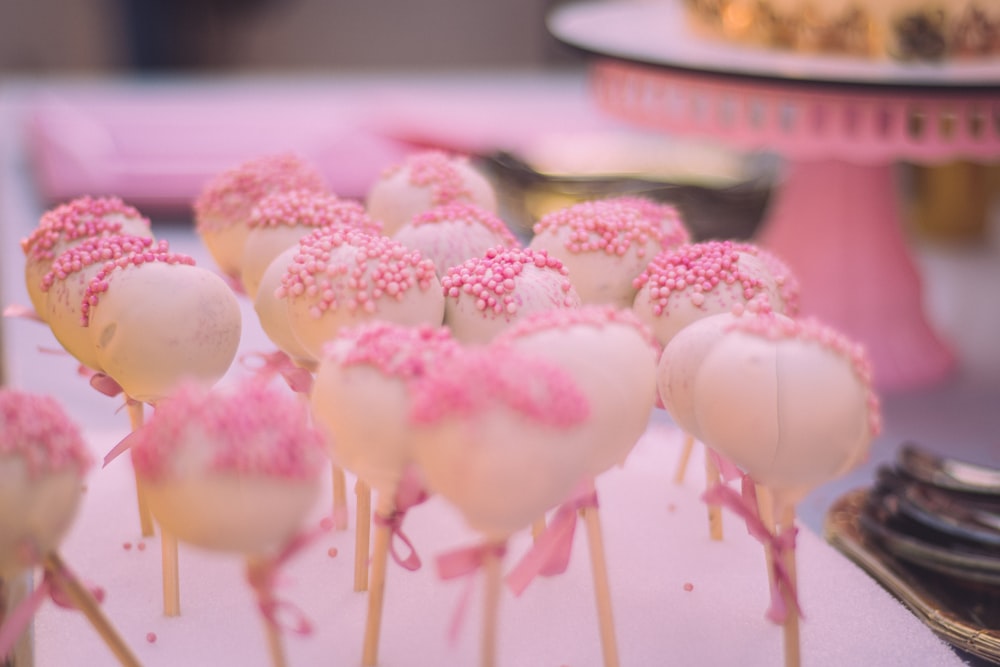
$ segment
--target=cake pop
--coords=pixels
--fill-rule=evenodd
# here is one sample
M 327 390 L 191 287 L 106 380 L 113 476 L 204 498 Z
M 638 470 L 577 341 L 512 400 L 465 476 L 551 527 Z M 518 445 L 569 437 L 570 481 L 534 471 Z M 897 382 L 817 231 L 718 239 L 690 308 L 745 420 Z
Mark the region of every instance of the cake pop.
M 656 254 L 674 247 L 680 237 L 675 230 L 665 231 L 659 219 L 648 217 L 646 212 L 628 200 L 609 199 L 582 202 L 545 214 L 533 227 L 534 234 L 528 246 L 534 250 L 544 250 L 561 261 L 568 269 L 570 279 L 585 304 L 608 304 L 623 308 L 631 307 L 637 288 L 633 283 Z
M 83 323 L 89 329 L 97 360 L 104 372 L 119 384 L 127 396 L 137 401 L 152 403 L 171 392 L 179 381 L 188 377 L 211 383 L 221 378 L 227 371 L 234 357 L 240 340 L 241 318 L 239 306 L 232 291 L 217 274 L 195 266 L 193 258 L 156 248 L 108 261 L 90 282 L 82 307 Z
M 420 213 L 441 205 L 457 201 L 469 202 L 491 212 L 497 210 L 497 200 L 492 184 L 470 162 L 468 156 L 451 154 L 436 150 L 413 153 L 400 162 L 386 169 L 369 189 L 366 199 L 366 205 L 369 215 L 383 224 L 383 233 L 390 236 Z
M 559 260 L 542 251 L 511 248 L 492 248 L 481 257 L 468 260 L 448 270 L 441 280 L 446 298 L 444 321 L 457 339 L 469 343 L 486 343 L 512 323 L 533 313 L 555 309 L 579 307 L 580 300 L 568 277 L 568 272 Z
M 26 257 L 25 272 L 26 287 L 32 304 L 38 316 L 44 319 L 46 308 L 46 296 L 41 288 L 41 281 L 51 268 L 52 263 L 63 251 L 88 239 L 108 235 L 125 235 L 152 238 L 150 222 L 133 207 L 116 197 L 102 197 L 82 196 L 47 211 L 41 216 L 38 226 L 30 235 L 21 241 L 21 247 Z
M 495 247 L 518 248 L 520 243 L 503 221 L 495 213 L 471 203 L 455 201 L 418 214 L 394 233 L 393 238 L 407 247 L 417 250 L 433 261 L 441 276 L 451 267 L 470 259 L 482 256 L 488 250 Z
M 130 236 L 103 236 L 88 239 L 66 250 L 55 259 L 50 270 L 41 280 L 41 289 L 46 295 L 46 303 L 43 315 L 59 343 L 83 365 L 95 370 L 101 370 L 89 330 L 82 325 L 81 309 L 86 291 L 94 275 L 103 269 L 107 262 L 115 261 L 135 252 L 146 252 L 167 253 L 167 241 L 154 242 L 151 238 Z
M 302 237 L 320 227 L 336 226 L 354 228 L 376 235 L 381 233 L 381 225 L 370 219 L 360 203 L 320 191 L 310 190 L 293 190 L 276 192 L 262 198 L 252 209 L 247 221 L 248 233 L 244 246 L 241 264 L 241 280 L 243 288 L 251 300 L 255 298 L 261 277 L 274 258 L 286 249 L 295 245 Z
M 300 526 L 318 498 L 321 472 L 325 468 L 324 441 L 321 431 L 310 425 L 305 404 L 258 381 L 245 381 L 235 386 L 211 390 L 199 384 L 185 383 L 159 402 L 153 417 L 135 434 L 132 452 L 136 472 L 142 478 L 151 510 L 166 532 L 202 549 L 241 553 L 247 560 L 247 577 L 265 621 L 272 659 L 276 666 L 285 664 L 276 615 L 280 608 L 288 611 L 288 604 L 277 601 L 273 588 L 276 569 L 306 542 Z M 302 617 L 292 629 L 307 634 L 308 622 Z
M 254 301 L 254 309 L 263 330 L 268 339 L 296 365 L 311 371 L 315 369 L 316 361 L 294 335 L 291 328 L 286 300 L 277 296 L 284 275 L 299 252 L 297 246 L 292 246 L 280 253 L 269 265 L 261 277 Z
M 286 269 L 276 295 L 287 302 L 289 323 L 294 336 L 314 361 L 321 356 L 323 344 L 332 338 L 343 327 L 377 319 L 413 326 L 423 324 L 440 325 L 444 316 L 444 298 L 432 262 L 389 238 L 372 236 L 361 231 L 329 228 L 317 230 L 303 238 L 296 247 L 298 251 Z
M 325 185 L 322 177 L 316 168 L 295 154 L 283 153 L 251 158 L 217 175 L 208 181 L 194 202 L 195 226 L 198 234 L 221 271 L 235 281 L 240 277 L 244 247 L 249 231 L 248 223 L 252 209 L 264 197 L 273 193 L 294 190 L 325 191 Z

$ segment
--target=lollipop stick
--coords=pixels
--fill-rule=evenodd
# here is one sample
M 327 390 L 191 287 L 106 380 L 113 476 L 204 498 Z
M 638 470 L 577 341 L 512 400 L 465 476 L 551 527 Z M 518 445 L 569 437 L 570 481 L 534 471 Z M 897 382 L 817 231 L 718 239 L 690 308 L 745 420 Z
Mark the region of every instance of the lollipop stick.
M 154 528 L 152 516 L 149 509 L 146 501 L 144 489 L 140 479 L 136 475 L 135 482 L 141 531 L 142 537 L 151 537 L 154 533 Z M 130 421 L 130 427 L 133 432 L 142 427 L 144 423 L 144 407 L 142 403 L 134 400 L 129 400 L 127 404 Z
M 374 542 L 369 585 L 367 614 L 362 659 L 362 667 L 374 667 L 378 661 L 378 651 L 385 587 L 387 561 L 392 535 L 391 527 L 383 523 L 377 523 Z M 384 517 L 392 512 L 391 506 L 388 511 L 379 511 Z
M 178 547 L 176 537 L 161 527 L 161 548 L 163 591 L 163 612 L 165 616 L 174 617 L 180 615 L 180 603 L 178 553 Z
M 681 455 L 675 473 L 674 480 L 675 484 L 682 484 L 685 477 L 687 466 L 694 447 L 695 439 L 691 434 L 685 432 Z
M 708 504 L 708 519 L 710 536 L 712 540 L 721 541 L 723 537 L 722 510 L 718 504 Z M 710 488 L 721 481 L 721 475 L 715 461 L 706 448 L 705 457 L 705 466 L 706 488 Z
M 485 581 L 484 591 L 481 648 L 481 667 L 496 667 L 497 661 L 499 608 L 502 586 L 501 557 L 496 549 L 488 549 L 484 555 L 483 566 Z
M 337 530 L 346 530 L 348 527 L 348 512 L 346 496 L 346 481 L 344 469 L 335 464 L 332 464 L 333 512 L 334 528 Z
M 371 491 L 368 484 L 359 479 L 356 483 L 355 490 L 357 498 L 356 511 L 356 540 L 354 564 L 354 591 L 359 592 L 368 590 L 370 536 L 371 526 Z
M 277 624 L 270 618 L 264 615 L 263 619 L 266 639 L 269 653 L 273 667 L 285 667 L 287 663 L 285 655 L 281 631 Z M 251 571 L 257 567 L 258 561 L 253 557 L 247 557 L 247 570 Z
M 6 579 L 0 578 L 0 627 L 4 626 L 6 620 L 12 611 L 18 607 L 31 593 L 34 573 L 29 570 L 19 574 L 13 575 Z M 23 632 L 13 645 L 7 657 L 7 663 L 0 657 L 0 665 L 11 667 L 29 666 L 34 664 L 33 644 L 30 632 Z
M 78 581 L 75 576 L 70 576 L 60 557 L 55 553 L 50 553 L 45 557 L 44 566 L 47 571 L 55 580 L 60 589 L 66 594 L 72 603 L 88 620 L 122 665 L 129 667 L 138 667 L 140 663 L 131 650 L 104 615 L 100 608 L 98 603 L 89 590 Z
M 618 667 L 619 661 L 608 574 L 599 513 L 597 507 L 586 507 L 580 510 L 586 526 L 598 616 L 604 667 Z
M 787 613 L 783 626 L 785 667 L 799 667 L 801 661 L 799 623 L 799 613 L 792 594 L 797 588 L 797 580 L 795 548 L 785 549 L 783 555 L 785 567 L 789 575 L 791 585 L 790 589 L 783 592 Z M 795 520 L 795 510 L 794 505 L 784 506 L 781 516 L 781 530 L 790 530 L 794 528 Z

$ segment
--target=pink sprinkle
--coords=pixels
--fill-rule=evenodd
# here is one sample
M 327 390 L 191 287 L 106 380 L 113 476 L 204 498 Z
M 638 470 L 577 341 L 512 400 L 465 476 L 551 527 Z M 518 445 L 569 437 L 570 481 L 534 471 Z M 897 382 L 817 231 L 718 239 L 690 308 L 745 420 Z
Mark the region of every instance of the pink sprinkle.
M 503 330 L 495 337 L 497 342 L 513 340 L 539 332 L 554 329 L 567 329 L 579 326 L 588 326 L 598 329 L 614 324 L 632 327 L 646 340 L 648 344 L 659 352 L 660 346 L 649 328 L 641 322 L 631 309 L 621 309 L 608 305 L 589 305 L 578 308 L 549 310 L 535 313 Z
M 197 228 L 201 230 L 223 227 L 247 219 L 253 206 L 265 196 L 275 192 L 293 190 L 323 191 L 325 187 L 322 176 L 316 168 L 294 154 L 279 154 L 262 156 L 248 160 L 222 173 L 210 180 L 194 203 Z
M 133 546 L 131 542 L 124 542 L 122 546 L 124 550 L 129 551 L 131 550 Z
M 148 632 L 145 637 L 147 642 L 152 644 L 156 642 L 157 640 L 157 635 L 153 632 Z
M 334 520 L 330 517 L 324 517 L 319 521 L 320 528 L 326 531 L 332 530 L 334 527 Z
M 248 228 L 294 226 L 321 228 L 330 226 L 354 228 L 373 234 L 381 234 L 382 225 L 368 216 L 363 206 L 355 201 L 340 198 L 335 195 L 321 191 L 297 189 L 295 190 L 274 192 L 260 199 L 251 211 L 247 223 Z
M 462 201 L 450 201 L 419 214 L 411 221 L 413 226 L 418 226 L 451 222 L 464 222 L 467 226 L 481 225 L 500 237 L 500 245 L 507 247 L 517 247 L 521 244 L 499 216 L 477 205 Z
M 83 196 L 56 207 L 43 214 L 36 229 L 26 238 L 21 241 L 21 246 L 25 255 L 34 259 L 49 259 L 53 257 L 52 249 L 60 242 L 120 233 L 123 218 L 137 220 L 148 227 L 150 223 L 137 209 L 124 203 L 120 198 Z
M 683 586 L 683 590 L 687 592 L 689 592 L 693 591 L 694 587 L 693 583 L 689 582 L 685 582 Z
M 0 388 L 0 455 L 20 456 L 25 462 L 29 478 L 36 479 L 45 474 L 75 469 L 82 477 L 93 461 L 79 429 L 53 397 L 26 393 L 11 389 Z
M 657 222 L 645 217 L 634 205 L 614 199 L 582 202 L 554 211 L 543 216 L 533 227 L 534 235 L 565 228 L 570 230 L 565 247 L 573 253 L 601 252 L 609 255 L 620 256 L 633 246 L 640 248 L 653 244 L 653 253 L 673 247 L 667 240 L 667 235 Z
M 331 558 L 333 558 L 337 556 L 339 552 L 337 548 L 335 547 L 330 547 L 327 551 L 327 555 Z
M 462 174 L 455 165 L 467 162 L 467 157 L 449 154 L 442 151 L 432 150 L 413 154 L 407 157 L 403 163 L 393 166 L 383 172 L 383 178 L 387 178 L 402 170 L 408 170 L 408 183 L 419 188 L 430 189 L 432 205 L 436 206 L 464 198 L 471 198 L 471 193 L 466 186 Z
M 405 326 L 379 321 L 348 328 L 339 333 L 335 340 L 347 340 L 352 344 L 337 361 L 344 367 L 364 365 L 378 369 L 385 376 L 409 382 L 420 378 L 429 371 L 429 367 L 444 357 L 455 353 L 461 345 L 452 337 L 448 328 L 425 325 L 415 326 Z M 330 345 L 327 350 L 337 350 L 337 345 Z
M 147 545 L 143 542 L 139 542 L 137 545 L 137 549 L 140 551 L 145 551 Z

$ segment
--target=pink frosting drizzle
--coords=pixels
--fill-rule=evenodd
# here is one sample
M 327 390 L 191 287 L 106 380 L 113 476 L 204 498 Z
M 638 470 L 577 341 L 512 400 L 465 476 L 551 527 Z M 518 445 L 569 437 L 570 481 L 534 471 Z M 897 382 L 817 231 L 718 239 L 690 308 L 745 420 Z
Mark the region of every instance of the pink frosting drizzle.
M 183 254 L 170 252 L 165 242 L 161 242 L 145 250 L 124 255 L 106 262 L 99 272 L 93 277 L 86 290 L 81 305 L 81 323 L 84 327 L 89 326 L 91 311 L 97 306 L 101 294 L 108 291 L 113 272 L 131 267 L 140 267 L 146 263 L 157 262 L 172 264 L 195 265 L 195 260 L 189 256 Z
M 519 281 L 526 265 L 533 265 L 540 269 L 554 271 L 561 282 L 560 288 L 566 297 L 562 305 L 567 308 L 575 305 L 574 290 L 568 276 L 568 271 L 560 260 L 541 250 L 496 247 L 487 251 L 483 257 L 471 259 L 449 269 L 441 281 L 445 296 L 457 301 L 464 293 L 477 299 L 477 308 L 481 311 L 512 315 L 516 314 L 520 302 L 516 294 Z
M 170 462 L 185 449 L 192 447 L 208 447 L 210 451 L 204 452 L 204 465 L 207 472 L 233 473 L 299 480 L 314 479 L 322 469 L 326 446 L 321 431 L 309 425 L 306 405 L 289 394 L 280 392 L 260 382 L 246 381 L 231 391 L 213 391 L 194 384 L 181 385 L 168 399 L 160 401 L 152 417 L 145 426 L 136 432 L 131 446 L 134 466 L 145 477 L 155 480 L 169 478 L 175 473 Z
M 25 463 L 29 477 L 36 479 L 47 473 L 53 473 L 74 469 L 82 476 L 92 464 L 92 459 L 78 426 L 70 419 L 56 400 L 50 396 L 30 394 L 11 389 L 0 389 L 0 455 L 21 457 Z
M 709 241 L 701 243 L 687 244 L 676 249 L 658 254 L 632 283 L 638 290 L 649 284 L 648 296 L 653 306 L 653 313 L 658 316 L 666 312 L 669 298 L 676 293 L 686 293 L 694 305 L 699 306 L 704 302 L 704 294 L 713 290 L 720 285 L 740 285 L 744 299 L 749 302 L 764 294 L 765 285 L 761 280 L 745 271 L 740 263 L 740 248 L 731 241 Z
M 265 196 L 259 200 L 250 213 L 247 223 L 248 228 L 291 226 L 318 227 L 338 226 L 354 228 L 373 234 L 381 234 L 382 225 L 368 216 L 363 206 L 355 201 L 340 198 L 335 195 L 321 191 L 297 189 L 296 190 L 276 192 Z
M 52 209 L 43 214 L 36 229 L 26 238 L 21 241 L 21 246 L 25 255 L 33 259 L 52 259 L 53 249 L 60 241 L 70 241 L 120 232 L 122 227 L 121 221 L 116 219 L 108 220 L 112 215 L 142 221 L 148 228 L 149 220 L 141 215 L 137 209 L 124 203 L 119 197 L 93 197 L 88 195 L 80 197 Z
M 461 201 L 453 201 L 438 206 L 418 214 L 414 217 L 411 224 L 415 226 L 434 224 L 445 222 L 463 222 L 470 226 L 478 224 L 484 227 L 499 237 L 499 245 L 515 248 L 521 246 L 517 238 L 499 216 L 477 205 Z
M 599 252 L 614 256 L 623 256 L 633 248 L 640 258 L 660 251 L 668 246 L 665 233 L 658 222 L 643 215 L 638 208 L 625 201 L 611 199 L 582 202 L 554 211 L 543 216 L 533 227 L 534 235 L 565 228 L 569 228 L 569 236 L 565 242 L 565 248 L 572 253 L 584 253 Z
M 371 313 L 377 312 L 377 302 L 382 299 L 402 300 L 411 289 L 428 290 L 436 281 L 435 268 L 431 260 L 387 237 L 375 236 L 351 229 L 321 228 L 300 240 L 297 253 L 282 278 L 281 284 L 275 293 L 278 298 L 299 299 L 310 299 L 312 316 L 319 318 L 326 312 L 343 308 Z M 354 249 L 353 258 L 345 260 L 344 255 L 339 254 L 334 258 L 334 250 L 344 247 Z
M 253 158 L 223 172 L 210 180 L 193 204 L 198 228 L 203 230 L 223 228 L 241 220 L 245 221 L 254 205 L 265 196 L 274 192 L 298 189 L 321 191 L 326 187 L 319 171 L 295 154 L 286 153 Z
M 501 405 L 534 422 L 558 428 L 570 428 L 583 422 L 589 415 L 589 402 L 567 372 L 548 361 L 520 353 L 509 347 L 492 345 L 479 347 L 464 347 L 454 354 L 439 360 L 414 386 L 411 419 L 416 424 L 432 424 L 451 416 L 468 417 L 484 413 Z
M 460 171 L 454 165 L 467 163 L 467 157 L 449 154 L 442 151 L 432 150 L 413 154 L 407 157 L 403 163 L 389 167 L 383 173 L 383 178 L 388 178 L 403 170 L 408 170 L 408 182 L 418 188 L 430 189 L 432 205 L 436 206 L 462 198 L 471 198 L 471 194 Z
M 103 263 L 108 261 L 115 260 L 135 252 L 167 252 L 167 241 L 154 242 L 151 238 L 123 235 L 115 235 L 89 239 L 65 251 L 56 257 L 49 272 L 42 278 L 41 287 L 42 292 L 49 291 L 56 280 L 65 280 L 71 275 L 99 262 Z
M 869 428 L 872 437 L 876 437 L 881 432 L 882 422 L 879 398 L 873 389 L 873 371 L 871 362 L 863 345 L 851 340 L 838 331 L 822 323 L 814 318 L 794 319 L 783 317 L 765 316 L 758 317 L 746 317 L 738 318 L 729 325 L 729 330 L 751 334 L 773 341 L 794 339 L 815 343 L 833 352 L 850 363 L 852 370 L 867 392 L 866 403 L 868 408 Z

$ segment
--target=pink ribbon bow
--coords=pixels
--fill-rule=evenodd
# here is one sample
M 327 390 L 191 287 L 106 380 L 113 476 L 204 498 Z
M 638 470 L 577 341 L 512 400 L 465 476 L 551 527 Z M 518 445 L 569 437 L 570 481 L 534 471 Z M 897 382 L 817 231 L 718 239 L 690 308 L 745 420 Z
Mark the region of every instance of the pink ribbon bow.
M 289 355 L 279 349 L 271 353 L 249 352 L 241 357 L 241 362 L 245 367 L 253 369 L 261 378 L 268 379 L 279 374 L 293 392 L 307 395 L 312 391 L 313 377 L 309 371 L 295 364 Z M 252 360 L 258 360 L 262 363 L 255 368 L 250 362 Z
M 505 577 L 505 583 L 515 596 L 519 596 L 537 576 L 552 576 L 562 574 L 568 568 L 578 514 L 581 510 L 598 507 L 598 496 L 591 483 L 588 483 L 583 491 L 561 505 L 548 525 L 521 560 Z
M 488 542 L 483 544 L 458 549 L 439 555 L 436 562 L 439 579 L 447 580 L 463 577 L 468 577 L 466 586 L 461 595 L 449 625 L 448 638 L 452 643 L 456 640 L 460 631 L 472 593 L 475 579 L 471 576 L 484 566 L 487 558 L 492 557 L 499 559 L 505 555 L 507 546 L 503 543 Z
M 25 630 L 47 596 L 58 606 L 67 609 L 75 609 L 75 606 L 59 584 L 59 578 L 71 581 L 75 580 L 75 575 L 63 566 L 58 573 L 46 570 L 45 574 L 32 593 L 8 614 L 6 621 L 0 628 L 0 660 L 7 656 L 13 649 L 18 639 Z M 103 602 L 104 596 L 103 588 L 91 587 L 91 591 L 98 603 Z
M 783 559 L 784 554 L 795 549 L 796 527 L 790 527 L 775 534 L 766 526 L 759 516 L 753 484 L 749 477 L 744 477 L 743 491 L 742 495 L 722 484 L 717 484 L 705 491 L 702 498 L 707 503 L 720 505 L 733 511 L 743 519 L 749 533 L 771 552 L 771 572 L 770 605 L 766 614 L 767 618 L 778 625 L 784 622 L 788 612 L 785 602 L 785 593 L 799 615 L 803 617 L 798 600 L 795 585 Z
M 258 608 L 266 621 L 273 627 L 285 630 L 303 636 L 311 634 L 313 630 L 312 624 L 302 611 L 293 602 L 279 599 L 275 593 L 280 568 L 289 560 L 321 534 L 329 529 L 322 522 L 318 529 L 299 533 L 290 540 L 280 552 L 271 558 L 249 561 L 246 568 L 246 579 L 256 595 Z M 282 622 L 282 617 L 291 617 L 287 622 Z
M 390 553 L 394 561 L 405 569 L 412 571 L 418 570 L 422 563 L 412 542 L 402 530 L 402 524 L 407 512 L 413 507 L 425 502 L 428 495 L 415 469 L 411 466 L 404 471 L 396 491 L 393 510 L 387 517 L 375 512 L 373 522 L 378 526 L 388 527 L 392 534 L 393 539 L 390 545 Z M 397 538 L 408 548 L 409 552 L 406 558 L 402 558 L 397 551 L 395 542 Z

